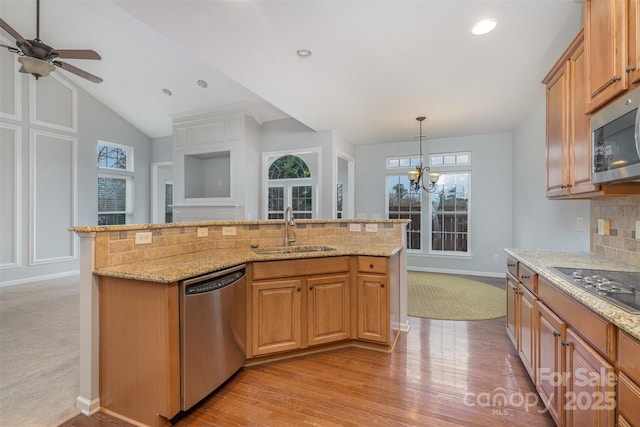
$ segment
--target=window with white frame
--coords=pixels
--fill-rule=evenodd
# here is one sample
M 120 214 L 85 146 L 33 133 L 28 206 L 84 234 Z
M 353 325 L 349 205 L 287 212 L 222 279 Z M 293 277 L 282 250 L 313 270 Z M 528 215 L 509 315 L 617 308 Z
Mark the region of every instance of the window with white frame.
M 468 235 L 470 188 L 470 172 L 441 172 L 437 186 L 439 190 L 430 194 L 431 232 L 431 251 L 442 253 L 469 253 Z
M 422 221 L 421 222 L 422 209 L 421 205 L 422 199 L 422 191 L 413 191 L 410 189 L 409 180 L 406 173 L 401 175 L 387 175 L 387 217 L 390 219 L 408 219 L 412 221 L 407 225 L 407 249 L 421 250 L 421 239 Z
M 98 225 L 116 225 L 125 224 L 131 221 L 133 201 L 132 195 L 133 191 L 133 147 L 103 141 L 99 141 L 97 147 L 97 164 L 99 172 L 97 181 L 98 205 Z
M 279 157 L 273 161 L 269 167 L 268 176 L 267 219 L 283 219 L 286 207 L 291 206 L 295 218 L 300 218 L 311 219 L 313 216 L 313 203 L 314 187 L 309 167 L 301 157 L 295 155 L 287 154 Z

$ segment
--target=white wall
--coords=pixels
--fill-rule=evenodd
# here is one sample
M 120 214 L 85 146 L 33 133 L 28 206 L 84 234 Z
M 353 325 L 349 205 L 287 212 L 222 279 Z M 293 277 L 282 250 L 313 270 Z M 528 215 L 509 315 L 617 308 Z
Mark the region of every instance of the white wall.
M 589 243 L 590 205 L 588 200 L 548 200 L 545 195 L 546 187 L 546 114 L 545 89 L 541 84 L 539 97 L 530 112 L 514 131 L 513 166 L 513 241 L 512 246 L 517 248 L 580 251 L 590 252 Z M 579 217 L 584 219 L 584 232 L 576 232 L 576 219 Z
M 333 165 L 335 164 L 332 132 L 316 132 L 294 119 L 285 119 L 262 123 L 261 132 L 261 149 L 262 153 L 317 148 L 321 148 L 320 164 L 321 174 L 319 186 L 320 198 L 319 218 L 326 219 L 332 218 L 333 197 L 335 184 L 335 177 Z M 256 187 L 257 191 L 263 187 Z
M 425 143 L 425 159 L 432 153 L 438 153 L 460 151 L 471 151 L 472 165 L 458 170 L 471 170 L 471 195 L 470 202 L 469 245 L 471 253 L 468 257 L 433 255 L 426 252 L 427 240 L 423 236 L 423 254 L 407 253 L 407 264 L 410 269 L 429 271 L 455 272 L 471 274 L 504 274 L 504 258 L 503 249 L 511 245 L 511 205 L 512 201 L 511 180 L 511 152 L 512 137 L 510 133 L 498 134 L 482 135 L 430 140 Z M 370 218 L 375 214 L 385 215 L 386 192 L 386 180 L 385 157 L 392 156 L 415 155 L 418 151 L 417 141 L 356 146 L 356 214 L 366 215 Z M 429 220 L 424 218 L 422 230 L 428 230 Z M 492 260 L 494 253 L 499 255 L 499 261 Z
M 11 189 L 2 185 L 2 198 L 3 208 L 8 203 L 12 207 L 1 212 L 17 212 L 16 218 L 0 218 L 2 228 L 12 227 L 11 233 L 2 232 L 1 260 L 5 268 L 0 268 L 0 286 L 68 274 L 79 269 L 77 239 L 67 228 L 76 225 L 97 225 L 97 141 L 102 140 L 134 147 L 134 223 L 149 223 L 149 193 L 150 139 L 63 76 L 54 75 L 34 81 L 33 76 L 17 73 L 15 80 L 11 74 L 18 68 L 2 67 L 2 77 L 7 82 L 15 81 L 15 85 L 8 85 L 1 96 L 15 99 L 2 105 L 0 124 L 3 128 L 2 139 L 3 152 L 13 155 L 15 159 L 0 158 L 0 168 L 11 170 L 13 179 Z M 30 108 L 34 102 L 37 106 L 34 117 Z M 18 64 L 12 56 L 8 64 Z M 8 245 L 3 239 L 8 235 L 11 241 Z M 14 107 L 16 111 L 5 111 Z

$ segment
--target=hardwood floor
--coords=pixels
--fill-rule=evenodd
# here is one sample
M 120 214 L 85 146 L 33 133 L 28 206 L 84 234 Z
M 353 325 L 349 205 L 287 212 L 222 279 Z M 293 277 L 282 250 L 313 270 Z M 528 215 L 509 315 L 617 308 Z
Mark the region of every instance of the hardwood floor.
M 208 426 L 295 426 L 302 425 L 335 426 L 389 425 L 434 426 L 554 426 L 553 421 L 541 406 L 534 386 L 506 336 L 504 318 L 481 321 L 446 321 L 411 318 L 411 331 L 402 334 L 392 354 L 356 348 L 343 349 L 241 369 L 236 375 L 176 423 L 177 427 Z M 68 427 L 124 426 L 128 425 L 103 414 L 92 417 L 79 416 L 62 425 Z M 487 279 L 497 285 L 504 287 L 504 279 Z

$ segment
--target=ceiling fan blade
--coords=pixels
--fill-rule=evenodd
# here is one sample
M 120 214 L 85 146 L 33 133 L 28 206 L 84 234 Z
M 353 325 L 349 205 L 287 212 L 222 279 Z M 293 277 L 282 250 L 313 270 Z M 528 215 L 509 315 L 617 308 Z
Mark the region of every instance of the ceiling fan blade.
M 74 59 L 79 59 L 100 60 L 101 56 L 93 50 L 71 49 L 55 49 L 51 52 L 59 58 Z
M 25 43 L 25 39 L 7 23 L 2 19 L 0 17 L 0 28 L 4 29 L 4 30 L 12 36 L 17 42 L 21 44 Z
M 10 51 L 14 53 L 20 52 L 18 51 L 20 50 L 16 48 L 16 47 L 3 44 L 0 43 L 0 47 L 2 48 L 6 48 Z
M 67 71 L 77 75 L 95 83 L 102 83 L 103 79 L 87 72 L 67 63 L 59 61 L 53 61 L 53 64 Z

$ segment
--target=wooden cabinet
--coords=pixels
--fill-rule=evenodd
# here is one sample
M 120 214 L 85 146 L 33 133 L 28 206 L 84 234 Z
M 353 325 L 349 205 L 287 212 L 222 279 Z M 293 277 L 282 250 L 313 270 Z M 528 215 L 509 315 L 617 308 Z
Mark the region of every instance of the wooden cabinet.
M 619 330 L 618 337 L 618 393 L 617 420 L 618 426 L 640 426 L 640 341 Z
M 279 280 L 255 282 L 252 286 L 252 311 L 253 315 L 252 340 L 253 356 L 297 349 L 302 346 L 301 333 L 301 309 L 302 279 L 292 279 L 286 280 Z
M 535 330 L 536 374 L 535 384 L 538 392 L 553 419 L 558 427 L 564 426 L 564 387 L 563 374 L 565 370 L 565 350 L 564 344 L 566 337 L 566 330 L 567 324 L 554 313 L 543 303 L 538 301 L 535 308 L 536 326 Z
M 638 71 L 638 25 L 640 21 L 638 14 L 638 0 L 585 0 L 584 6 L 585 22 L 585 35 L 587 74 L 587 112 L 593 112 L 626 91 L 632 83 L 637 83 L 640 75 Z
M 518 305 L 519 307 L 518 292 L 518 281 L 511 274 L 507 274 L 506 283 L 506 330 L 509 338 L 516 349 L 518 348 L 517 320 L 519 316 L 519 312 Z
M 613 427 L 615 422 L 616 392 L 616 378 L 613 366 L 609 363 L 576 333 L 570 326 L 566 333 L 566 368 L 565 415 L 566 425 L 578 427 L 585 426 L 594 426 Z
M 342 340 L 350 338 L 350 291 L 348 275 L 337 275 L 326 277 L 315 277 L 307 279 L 307 286 L 308 340 L 309 346 Z
M 257 262 L 253 264 L 251 291 L 251 328 L 248 332 L 252 343 L 249 353 L 250 357 L 289 351 L 351 338 L 350 329 L 350 302 L 349 257 L 323 258 Z
M 169 425 L 169 420 L 180 411 L 180 353 L 179 320 L 179 288 L 177 283 L 163 284 L 109 277 L 100 277 L 100 351 L 100 403 L 102 408 L 113 414 L 141 424 L 153 426 Z
M 547 85 L 547 198 L 565 197 L 599 191 L 599 186 L 591 184 L 591 159 L 590 126 L 586 110 L 584 37 L 582 30 L 542 82 Z
M 537 297 L 525 287 L 520 285 L 518 291 L 518 295 L 519 305 L 517 325 L 518 347 L 519 356 L 531 378 L 535 382 L 535 327 L 536 323 L 535 318 L 535 309 Z
M 358 291 L 357 338 L 384 343 L 387 343 L 389 335 L 389 303 L 388 290 L 386 276 L 380 275 L 358 274 Z

